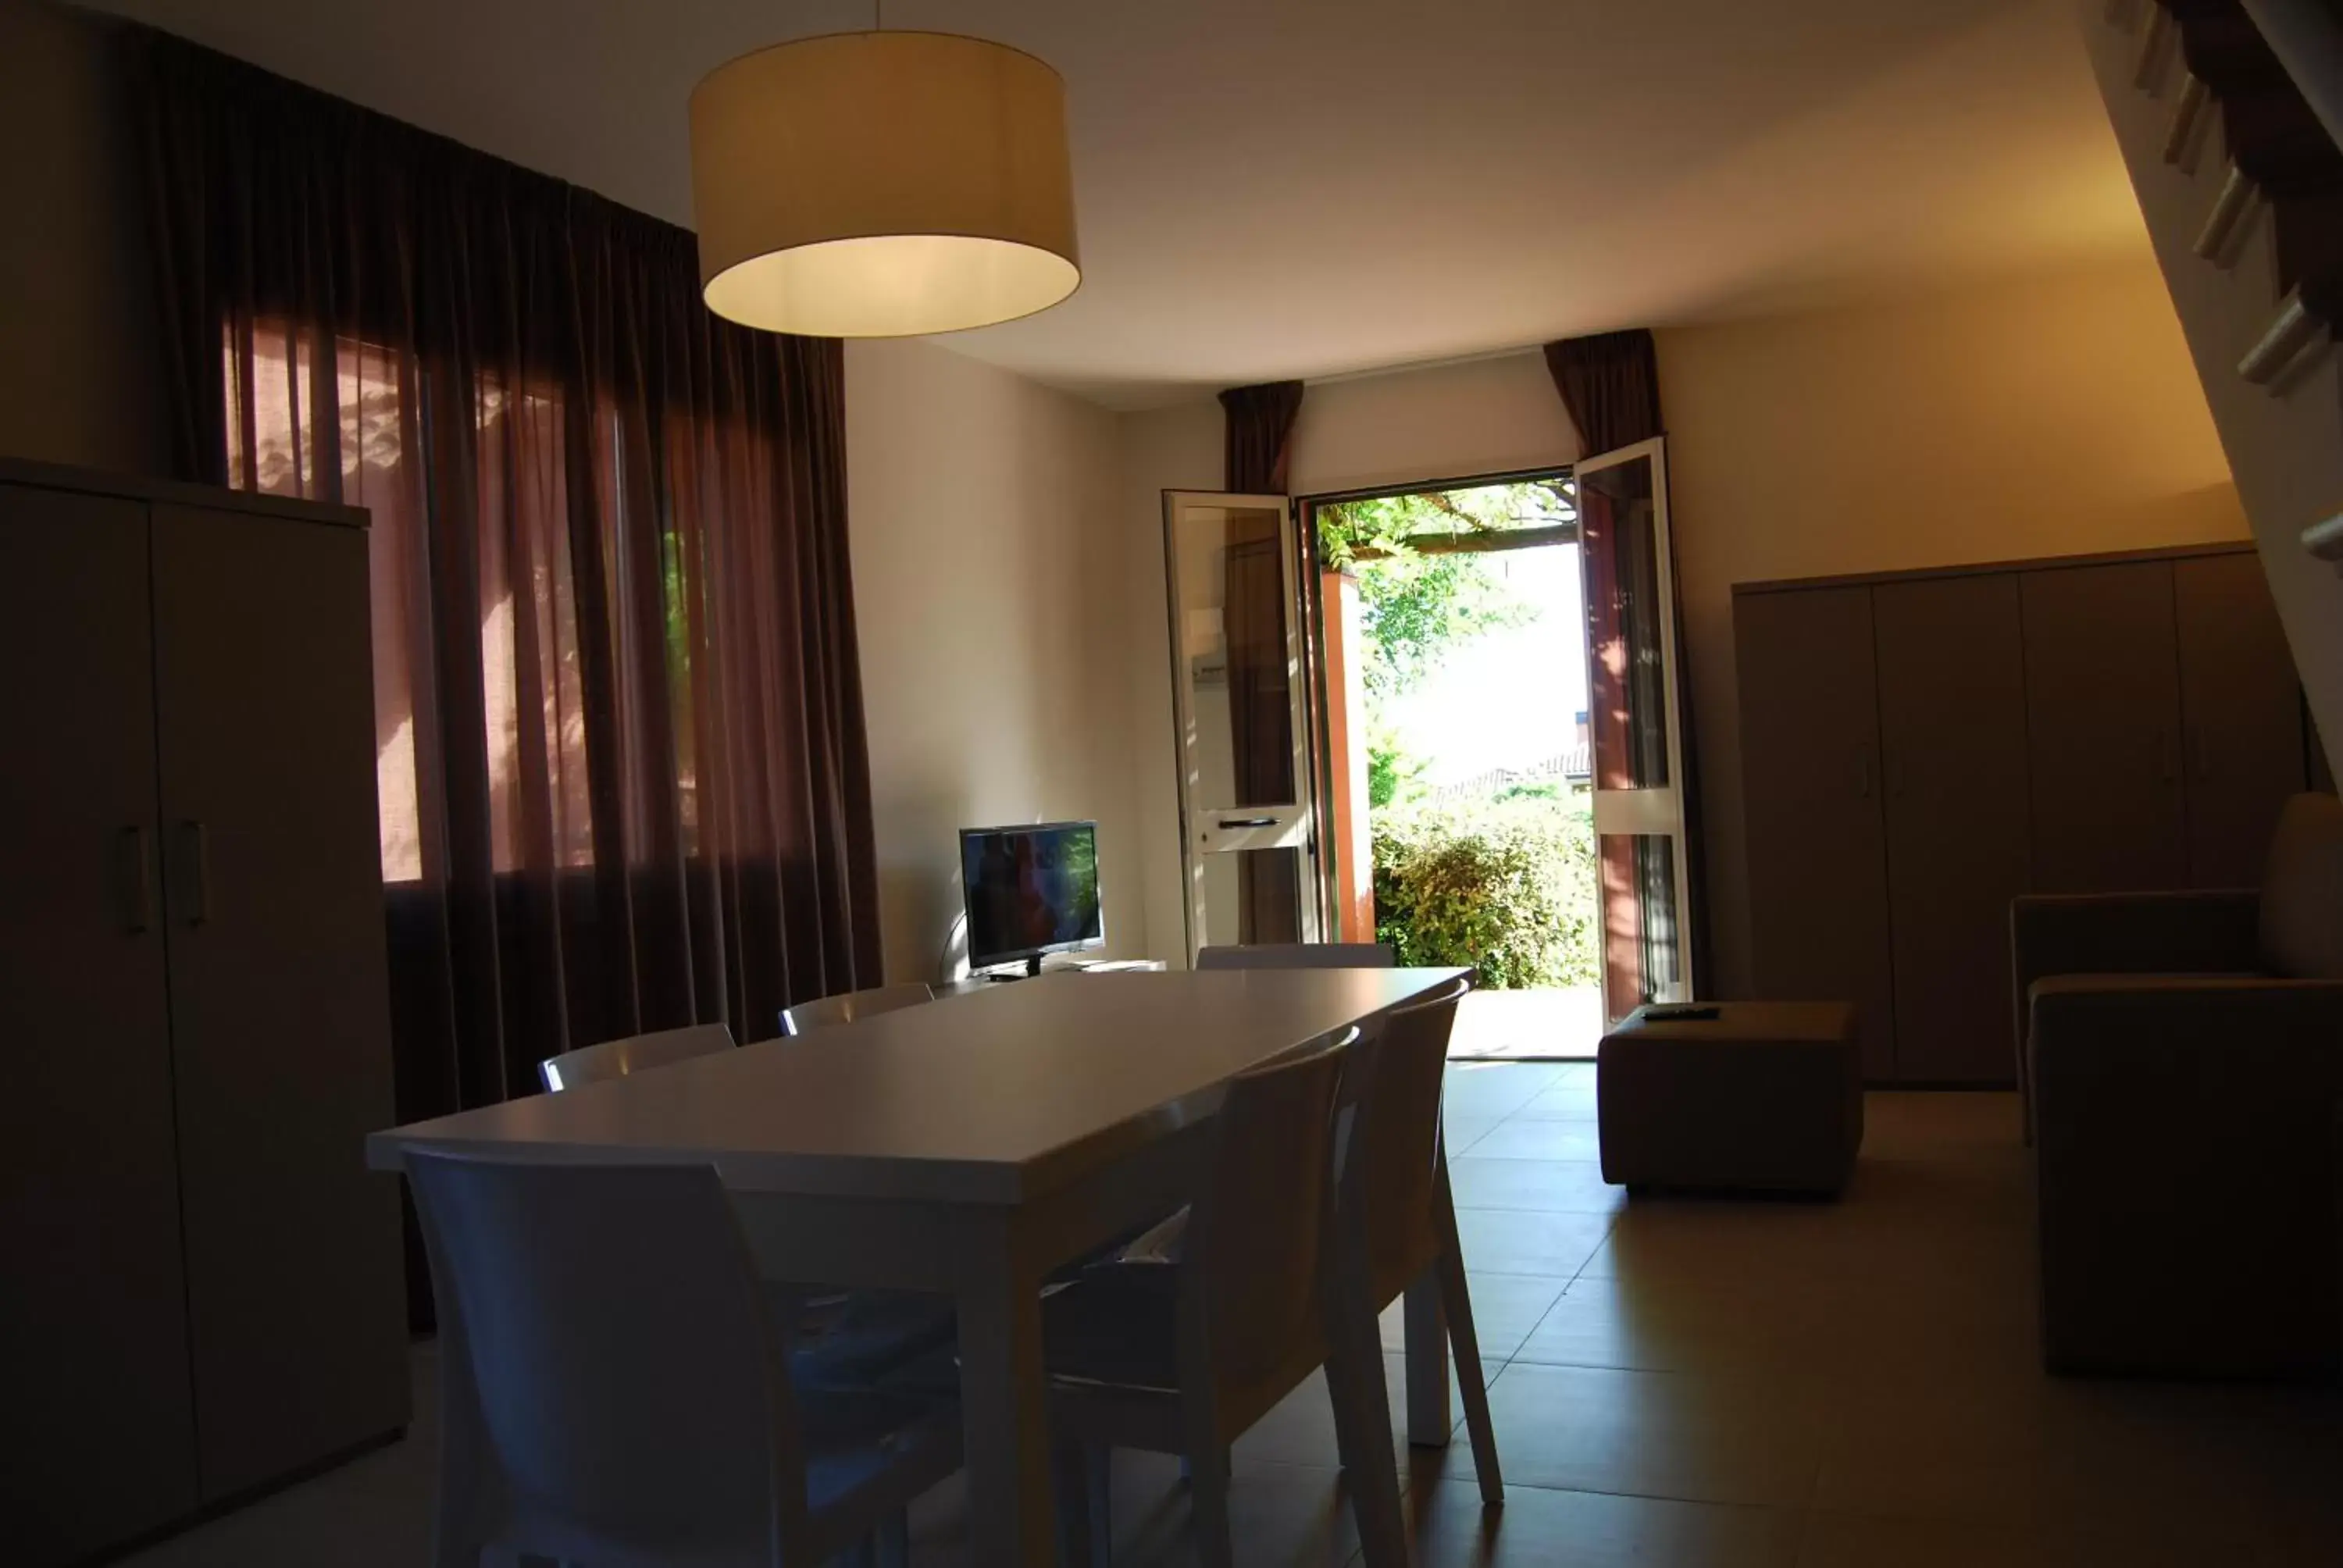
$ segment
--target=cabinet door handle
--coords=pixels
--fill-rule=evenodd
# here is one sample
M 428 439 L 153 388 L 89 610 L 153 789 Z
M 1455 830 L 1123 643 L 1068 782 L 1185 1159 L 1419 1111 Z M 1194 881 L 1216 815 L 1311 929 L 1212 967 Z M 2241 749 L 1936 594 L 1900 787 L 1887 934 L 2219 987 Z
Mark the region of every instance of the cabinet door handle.
M 117 849 L 121 859 L 118 871 L 124 901 L 126 930 L 131 934 L 144 933 L 152 928 L 154 920 L 154 885 L 152 859 L 148 852 L 146 830 L 144 825 L 133 824 L 121 829 Z
M 1872 759 L 1868 753 L 1863 753 L 1857 758 L 1857 789 L 1858 798 L 1866 799 L 1872 797 L 1874 785 Z
M 189 819 L 181 824 L 186 874 L 188 886 L 188 907 L 186 920 L 190 926 L 205 924 L 208 920 L 208 839 L 206 826 L 201 819 Z

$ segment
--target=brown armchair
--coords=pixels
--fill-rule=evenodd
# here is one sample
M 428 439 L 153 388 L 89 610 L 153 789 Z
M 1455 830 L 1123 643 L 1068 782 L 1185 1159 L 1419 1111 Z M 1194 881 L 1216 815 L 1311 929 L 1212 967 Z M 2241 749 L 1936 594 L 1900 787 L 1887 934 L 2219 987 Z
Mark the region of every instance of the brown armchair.
M 2020 899 L 2013 908 L 2013 947 L 2019 1008 L 2019 1077 L 2036 1149 L 2045 1361 L 2056 1371 L 2271 1377 L 2334 1371 L 2343 1363 L 2343 1307 L 2338 1307 L 2338 1105 L 2343 1105 L 2343 805 L 2331 796 L 2301 795 L 2288 803 L 2276 833 L 2261 890 Z

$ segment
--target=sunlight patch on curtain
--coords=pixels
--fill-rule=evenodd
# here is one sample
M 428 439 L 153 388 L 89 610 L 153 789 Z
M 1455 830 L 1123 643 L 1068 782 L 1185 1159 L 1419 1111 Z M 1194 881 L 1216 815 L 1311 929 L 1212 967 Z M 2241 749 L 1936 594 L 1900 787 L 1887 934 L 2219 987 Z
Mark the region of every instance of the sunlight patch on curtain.
M 425 580 L 431 549 L 424 521 L 415 389 L 399 382 L 396 357 L 386 348 L 338 335 L 326 355 L 315 333 L 276 320 L 227 324 L 223 346 L 232 486 L 368 509 L 381 868 L 386 883 L 416 881 L 438 862 L 437 837 L 420 813 L 417 768 L 423 766 L 413 690 L 414 652 L 427 645 Z M 479 530 L 478 569 L 481 688 L 493 869 L 509 871 L 536 858 L 551 866 L 589 867 L 595 859 L 578 607 L 570 554 L 565 409 L 558 393 L 532 387 L 515 392 L 484 373 L 468 389 L 478 457 L 472 498 L 479 517 L 502 522 Z

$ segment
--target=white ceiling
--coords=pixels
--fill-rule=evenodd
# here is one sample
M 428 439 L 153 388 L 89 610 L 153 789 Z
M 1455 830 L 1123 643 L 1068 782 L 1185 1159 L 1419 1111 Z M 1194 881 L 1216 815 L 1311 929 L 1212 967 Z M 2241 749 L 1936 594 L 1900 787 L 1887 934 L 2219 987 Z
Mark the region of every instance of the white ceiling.
M 886 25 L 980 33 L 1039 53 L 1068 78 L 1085 277 L 1075 298 L 1038 318 L 943 339 L 952 347 L 1122 407 L 1168 402 L 1202 387 L 1459 357 L 1586 331 L 1764 313 L 1987 275 L 2143 254 L 2140 221 L 2063 0 L 886 0 Z M 865 0 L 102 0 L 101 4 L 682 224 L 690 222 L 685 101 L 698 76 L 734 55 L 781 37 L 870 25 Z

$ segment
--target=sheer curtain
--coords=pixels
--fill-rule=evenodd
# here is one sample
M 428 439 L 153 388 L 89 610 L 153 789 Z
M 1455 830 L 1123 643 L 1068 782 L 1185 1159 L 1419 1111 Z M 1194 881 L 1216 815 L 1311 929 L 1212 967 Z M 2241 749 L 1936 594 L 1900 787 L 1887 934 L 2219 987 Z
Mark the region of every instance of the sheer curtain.
M 162 35 L 141 34 L 134 48 L 176 394 L 177 459 L 188 478 L 363 505 L 371 511 L 378 785 L 402 1118 L 422 1116 L 531 1091 L 541 1057 L 639 1030 L 722 1020 L 744 1040 L 773 1035 L 782 1005 L 879 979 L 871 816 L 846 538 L 840 346 L 745 333 L 703 308 L 689 233 Z

